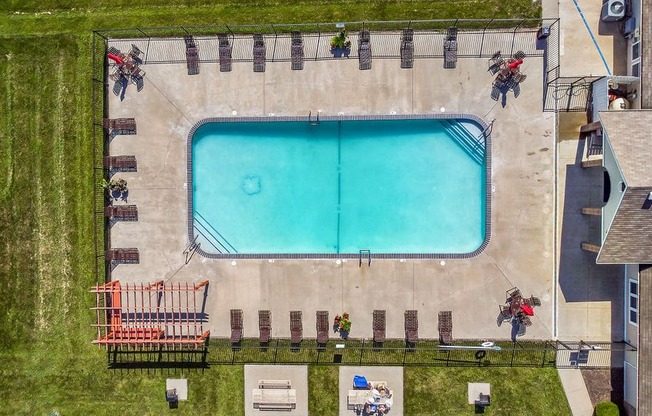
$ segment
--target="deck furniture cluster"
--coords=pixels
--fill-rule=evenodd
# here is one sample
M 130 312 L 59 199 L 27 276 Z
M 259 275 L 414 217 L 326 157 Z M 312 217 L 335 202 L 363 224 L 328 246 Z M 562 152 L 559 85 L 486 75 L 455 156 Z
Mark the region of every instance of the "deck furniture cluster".
M 264 38 L 261 33 L 257 33 L 253 35 L 253 72 L 265 72 L 266 58 L 266 48 Z
M 252 390 L 252 396 L 253 408 L 263 411 L 290 411 L 296 408 L 296 389 L 292 389 L 291 380 L 258 380 L 258 388 Z
M 184 36 L 184 40 L 186 45 L 186 56 L 188 75 L 195 75 L 199 74 L 199 61 L 198 48 L 192 36 Z
M 502 56 L 501 52 L 497 51 L 489 60 L 488 65 L 488 72 L 496 77 L 492 84 L 491 97 L 495 102 L 502 96 L 500 95 L 512 90 L 516 99 L 520 94 L 520 84 L 526 80 L 527 76 L 521 72 L 519 68 L 523 61 L 526 55 L 523 51 L 518 51 L 511 57 L 506 58 Z
M 359 60 L 359 70 L 370 70 L 372 63 L 372 54 L 370 40 L 370 34 L 369 30 L 364 29 L 360 32 L 358 52 Z
M 526 332 L 526 328 L 532 325 L 531 316 L 533 316 L 535 307 L 541 306 L 541 301 L 538 297 L 532 296 L 525 298 L 519 288 L 514 287 L 506 291 L 506 299 L 505 304 L 499 306 L 499 313 L 497 323 L 499 327 L 505 321 L 510 322 L 515 330 L 512 334 L 513 342 L 519 336 L 523 336 Z
M 132 44 L 129 52 L 125 53 L 112 46 L 107 49 L 107 58 L 115 63 L 114 69 L 109 78 L 115 81 L 112 91 L 118 97 L 124 90 L 130 82 L 136 85 L 138 93 L 143 89 L 145 72 L 139 67 L 143 62 L 142 57 L 143 53 L 136 45 Z
M 218 34 L 219 48 L 219 60 L 220 72 L 230 72 L 232 68 L 232 47 L 226 34 Z

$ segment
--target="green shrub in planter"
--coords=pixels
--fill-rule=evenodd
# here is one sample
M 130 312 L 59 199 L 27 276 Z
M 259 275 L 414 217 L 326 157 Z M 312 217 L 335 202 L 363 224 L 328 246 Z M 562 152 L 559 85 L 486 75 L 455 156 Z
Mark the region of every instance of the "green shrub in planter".
M 595 410 L 595 416 L 620 416 L 620 412 L 618 407 L 615 403 L 611 402 L 604 402 L 596 405 Z

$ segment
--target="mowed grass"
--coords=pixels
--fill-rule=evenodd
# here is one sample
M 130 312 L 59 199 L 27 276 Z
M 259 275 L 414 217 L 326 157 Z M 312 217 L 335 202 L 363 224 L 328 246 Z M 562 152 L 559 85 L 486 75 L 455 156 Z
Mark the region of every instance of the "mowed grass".
M 90 344 L 93 337 L 90 286 L 96 282 L 93 215 L 93 149 L 91 115 L 91 30 L 116 27 L 264 23 L 294 23 L 372 20 L 501 17 L 539 17 L 540 5 L 529 0 L 453 1 L 344 1 L 332 2 L 299 0 L 291 2 L 226 0 L 216 5 L 208 1 L 152 1 L 12 0 L 0 2 L 0 309 L 0 399 L 3 404 L 0 414 L 48 414 L 57 409 L 62 415 L 111 414 L 157 415 L 168 411 L 163 394 L 166 377 L 188 377 L 191 400 L 180 405 L 180 414 L 243 415 L 243 366 L 215 366 L 203 372 L 107 370 L 106 353 Z M 333 414 L 333 398 L 315 396 L 310 410 L 315 414 Z M 333 367 L 311 369 L 312 378 L 331 381 Z

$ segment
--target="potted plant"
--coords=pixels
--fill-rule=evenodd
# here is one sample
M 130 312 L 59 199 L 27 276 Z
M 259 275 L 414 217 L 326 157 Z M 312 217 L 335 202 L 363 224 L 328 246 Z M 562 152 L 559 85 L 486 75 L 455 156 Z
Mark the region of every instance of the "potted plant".
M 128 191 L 127 182 L 124 178 L 120 178 L 116 180 L 112 179 L 108 181 L 105 179 L 102 180 L 101 186 L 109 192 L 113 198 L 117 198 L 124 194 Z
M 340 29 L 339 33 L 331 38 L 330 46 L 331 50 L 336 56 L 347 55 L 350 51 L 351 46 L 351 42 L 348 37 L 345 27 Z

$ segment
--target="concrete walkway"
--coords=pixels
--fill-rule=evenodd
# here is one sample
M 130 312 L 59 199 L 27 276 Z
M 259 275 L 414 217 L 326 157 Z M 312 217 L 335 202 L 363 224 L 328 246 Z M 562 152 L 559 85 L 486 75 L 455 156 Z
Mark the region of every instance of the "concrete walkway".
M 558 369 L 558 373 L 568 401 L 572 412 L 572 416 L 593 416 L 593 407 L 585 384 L 580 369 Z

